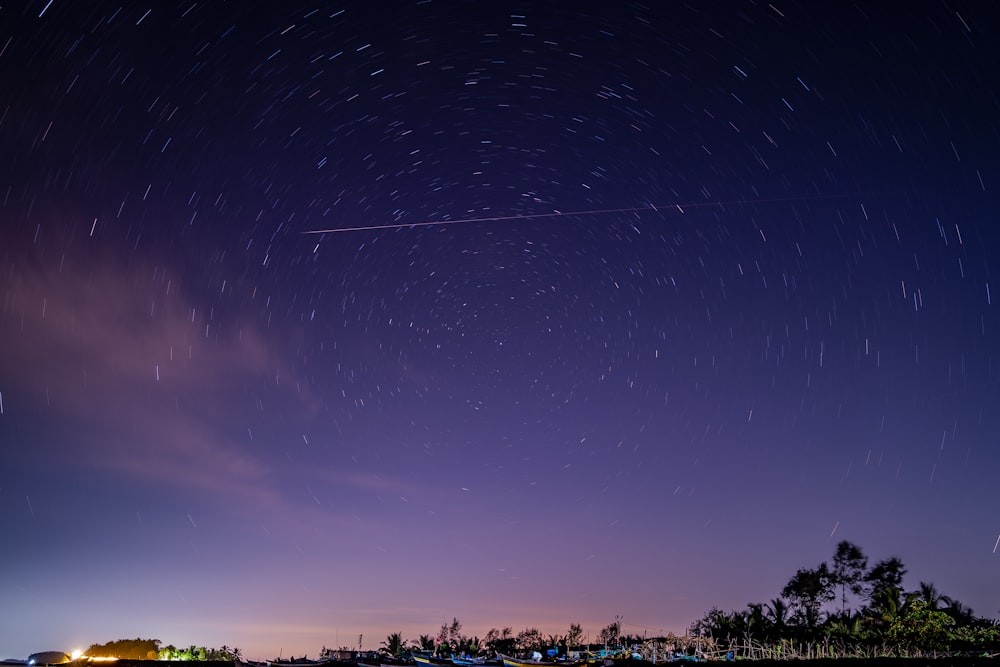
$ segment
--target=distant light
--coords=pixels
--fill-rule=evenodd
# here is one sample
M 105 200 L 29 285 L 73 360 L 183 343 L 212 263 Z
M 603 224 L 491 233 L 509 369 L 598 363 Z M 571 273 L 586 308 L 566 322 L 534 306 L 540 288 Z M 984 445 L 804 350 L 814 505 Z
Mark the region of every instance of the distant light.
M 78 660 L 83 654 L 83 650 L 77 649 L 71 652 L 71 659 L 74 661 Z

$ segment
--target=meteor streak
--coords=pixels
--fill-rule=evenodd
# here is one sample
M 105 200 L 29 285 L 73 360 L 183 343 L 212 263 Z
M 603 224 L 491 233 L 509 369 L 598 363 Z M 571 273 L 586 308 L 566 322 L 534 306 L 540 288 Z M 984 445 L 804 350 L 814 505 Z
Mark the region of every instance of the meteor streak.
M 557 211 L 546 213 L 472 218 L 436 221 L 423 221 L 411 223 L 400 223 L 381 225 L 363 226 L 303 231 L 302 234 L 317 234 L 371 230 L 378 230 L 430 226 L 438 226 L 478 222 L 491 222 L 538 219 L 577 215 L 595 215 L 609 213 L 634 212 L 658 209 L 653 206 L 636 207 L 612 209 L 599 209 L 567 212 Z
M 831 199 L 899 194 L 899 192 L 836 194 L 764 199 L 751 199 L 722 201 L 658 204 L 622 208 L 592 209 L 566 212 L 557 210 L 545 213 L 470 218 L 435 221 L 422 221 L 418 222 L 308 230 L 300 234 L 323 234 L 450 225 L 481 222 L 497 222 L 540 219 L 573 216 L 589 216 L 616 213 L 636 213 L 649 211 L 656 212 L 673 209 L 683 214 L 686 208 L 700 208 L 716 206 L 760 204 L 827 199 Z

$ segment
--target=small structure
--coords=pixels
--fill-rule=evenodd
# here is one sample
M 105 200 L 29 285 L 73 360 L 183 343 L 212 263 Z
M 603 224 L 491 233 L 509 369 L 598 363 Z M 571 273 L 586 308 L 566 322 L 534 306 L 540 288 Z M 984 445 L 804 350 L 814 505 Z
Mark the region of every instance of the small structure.
M 58 651 L 46 651 L 32 654 L 28 658 L 27 665 L 58 665 L 70 663 L 73 659 L 66 653 Z

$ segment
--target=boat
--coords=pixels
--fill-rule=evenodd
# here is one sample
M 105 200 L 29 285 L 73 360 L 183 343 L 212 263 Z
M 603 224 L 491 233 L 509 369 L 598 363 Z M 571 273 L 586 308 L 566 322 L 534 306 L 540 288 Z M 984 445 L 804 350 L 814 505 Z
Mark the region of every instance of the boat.
M 453 656 L 450 658 L 450 662 L 457 667 L 502 667 L 501 660 L 491 660 L 484 657 Z
M 446 658 L 424 655 L 412 655 L 413 660 L 417 662 L 417 667 L 502 667 L 501 661 L 497 660 L 491 660 L 481 657 L 473 657 L 453 656 Z
M 450 667 L 455 664 L 451 660 L 427 655 L 420 655 L 414 654 L 411 658 L 416 662 L 418 667 L 435 667 L 446 666 Z
M 288 659 L 290 660 L 274 659 L 276 660 L 254 661 L 246 660 L 239 663 L 248 667 L 353 667 L 354 661 L 346 661 L 338 659 L 302 660 Z
M 584 660 L 577 661 L 559 660 L 520 659 L 502 654 L 497 654 L 505 667 L 536 667 L 540 666 L 547 667 L 582 667 L 589 664 Z

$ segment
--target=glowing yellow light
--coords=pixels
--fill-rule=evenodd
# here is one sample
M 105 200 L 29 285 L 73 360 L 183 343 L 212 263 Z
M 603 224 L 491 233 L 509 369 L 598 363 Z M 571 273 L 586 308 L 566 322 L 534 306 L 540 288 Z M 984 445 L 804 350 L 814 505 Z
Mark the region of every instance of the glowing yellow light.
M 71 652 L 71 659 L 74 661 L 78 660 L 83 654 L 82 650 L 78 649 L 75 650 Z

